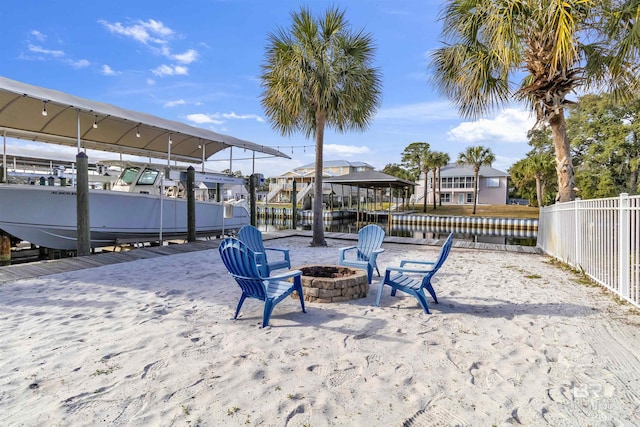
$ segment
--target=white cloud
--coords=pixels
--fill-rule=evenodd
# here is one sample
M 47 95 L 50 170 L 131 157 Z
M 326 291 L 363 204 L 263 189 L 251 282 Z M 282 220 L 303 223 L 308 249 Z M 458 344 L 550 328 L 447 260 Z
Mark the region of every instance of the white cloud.
M 154 79 L 148 78 L 147 77 L 146 83 L 150 86 L 152 86 L 156 84 L 156 81 Z
M 85 59 L 80 59 L 82 60 L 73 61 L 69 61 L 70 64 L 75 68 L 84 68 L 89 66 L 90 64 L 90 62 L 89 61 Z
M 40 31 L 34 30 L 29 33 L 37 40 L 41 42 L 45 41 L 47 37 L 42 33 Z
M 253 114 L 249 114 L 239 115 L 233 112 L 229 113 L 217 113 L 212 116 L 214 116 L 226 119 L 237 119 L 239 120 L 254 119 L 259 122 L 264 122 L 265 120 L 261 117 L 257 115 Z
M 139 21 L 142 26 L 150 30 L 154 33 L 166 37 L 168 37 L 174 34 L 174 31 L 164 25 L 162 22 L 153 20 L 154 19 L 150 19 L 146 22 L 142 21 Z
M 213 123 L 219 125 L 225 123 L 229 120 L 255 120 L 259 122 L 264 122 L 265 120 L 261 117 L 257 115 L 253 114 L 248 114 L 240 115 L 232 112 L 230 113 L 208 113 L 192 114 L 187 116 L 187 120 L 188 119 L 197 123 Z M 200 122 L 196 120 L 205 120 Z
M 102 65 L 101 74 L 109 76 L 111 76 L 119 74 L 119 73 L 113 70 L 109 65 L 104 64 Z
M 152 43 L 162 44 L 166 43 L 166 39 L 174 34 L 174 31 L 164 25 L 162 22 L 151 19 L 147 21 L 138 20 L 135 24 L 127 26 L 119 22 L 114 23 L 110 23 L 104 20 L 97 21 L 112 33 L 118 34 L 127 37 L 133 38 L 133 39 L 146 45 Z
M 527 133 L 534 125 L 535 119 L 529 112 L 515 109 L 506 109 L 493 119 L 482 119 L 472 122 L 464 122 L 459 125 L 448 132 L 449 139 L 466 143 L 488 142 L 517 143 L 527 142 Z
M 325 154 L 332 154 L 339 155 L 345 157 L 349 157 L 355 155 L 366 154 L 371 152 L 368 147 L 364 146 L 343 145 L 333 144 L 327 144 L 323 146 Z
M 180 100 L 169 101 L 164 104 L 164 106 L 169 108 L 172 107 L 180 105 L 185 105 L 186 103 L 186 101 L 182 99 L 178 99 Z
M 220 125 L 224 123 L 224 121 L 215 118 L 208 114 L 198 113 L 194 114 L 190 114 L 186 116 L 187 120 L 191 121 L 198 124 L 211 124 Z
M 186 64 L 189 64 L 195 61 L 198 57 L 198 53 L 194 49 L 190 49 L 185 52 L 181 54 L 170 55 L 170 57 L 178 62 Z
M 458 117 L 457 112 L 448 102 L 425 102 L 421 103 L 403 105 L 379 110 L 375 119 L 390 119 L 415 120 L 419 120 L 424 121 L 433 120 L 454 119 Z
M 194 62 L 198 56 L 197 50 L 190 49 L 180 54 L 172 54 L 168 44 L 170 40 L 175 33 L 172 29 L 166 26 L 160 21 L 150 19 L 147 21 L 138 20 L 135 24 L 129 25 L 123 25 L 121 22 L 111 23 L 104 20 L 97 21 L 112 33 L 128 37 L 148 46 L 157 53 L 181 63 L 188 64 Z
M 42 47 L 30 44 L 28 47 L 29 51 L 36 53 L 38 53 L 48 55 L 55 57 L 62 57 L 66 54 L 63 51 L 59 50 L 50 50 L 42 48 Z
M 203 103 L 195 101 L 187 101 L 183 99 L 177 99 L 179 100 L 167 101 L 164 105 L 164 107 L 169 108 L 182 105 L 192 105 L 199 106 Z
M 181 66 L 175 65 L 168 65 L 164 64 L 152 70 L 151 70 L 153 74 L 160 77 L 170 75 L 168 76 L 177 75 L 188 75 L 188 67 Z

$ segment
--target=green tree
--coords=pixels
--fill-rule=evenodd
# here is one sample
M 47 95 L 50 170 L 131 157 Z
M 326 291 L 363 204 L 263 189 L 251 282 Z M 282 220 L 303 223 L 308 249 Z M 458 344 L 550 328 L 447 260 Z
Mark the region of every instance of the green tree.
M 410 180 L 414 179 L 410 172 L 401 165 L 396 163 L 386 164 L 382 171 L 383 173 L 403 179 Z
M 553 151 L 553 140 L 549 129 L 535 129 L 528 133 L 529 144 L 532 148 L 527 154 L 525 158 L 515 163 L 509 170 L 510 177 L 517 188 L 516 195 L 529 200 L 533 206 L 534 197 L 539 207 L 543 206 L 552 202 L 551 191 L 555 191 L 554 179 L 555 175 L 555 163 Z
M 265 63 L 262 67 L 261 82 L 263 89 L 261 103 L 273 127 L 283 135 L 290 135 L 299 131 L 305 133 L 307 138 L 314 136 L 316 148 L 312 246 L 326 246 L 322 213 L 323 187 L 322 183 L 323 163 L 323 147 L 325 128 L 329 127 L 341 132 L 352 129 L 363 130 L 367 128 L 375 113 L 381 99 L 381 78 L 379 70 L 371 66 L 374 55 L 374 44 L 372 36 L 362 31 L 351 32 L 344 11 L 330 7 L 322 18 L 315 19 L 307 8 L 302 7 L 298 13 L 291 12 L 292 24 L 289 31 L 281 28 L 269 34 Z
M 244 176 L 240 170 L 239 170 L 232 172 L 231 171 L 229 168 L 222 170 L 223 175 L 224 174 L 230 176 L 238 177 L 242 177 Z
M 527 103 L 537 114 L 538 124 L 548 123 L 553 134 L 558 190 L 557 199 L 562 202 L 574 199 L 574 171 L 569 141 L 565 125 L 565 108 L 569 102 L 565 96 L 578 88 L 606 87 L 622 96 L 638 91 L 638 60 L 640 41 L 640 2 L 633 0 L 614 2 L 607 0 L 522 0 L 506 1 L 484 0 L 449 0 L 442 12 L 444 46 L 431 53 L 431 63 L 433 80 L 441 93 L 449 97 L 458 107 L 461 114 L 466 117 L 476 118 L 516 99 Z M 518 84 L 510 80 L 524 77 Z
M 473 167 L 474 175 L 474 196 L 473 215 L 476 215 L 477 196 L 479 184 L 478 180 L 479 178 L 479 171 L 482 166 L 491 166 L 496 157 L 490 149 L 482 146 L 477 146 L 473 147 L 467 147 L 464 152 L 459 153 L 457 164 L 466 164 Z
M 425 142 L 413 142 L 406 147 L 401 155 L 401 161 L 410 171 L 414 181 L 418 180 L 421 174 L 424 174 L 423 201 L 423 211 L 426 212 L 427 196 L 427 175 L 430 166 L 428 161 L 431 152 L 429 143 Z
M 441 168 L 448 165 L 450 161 L 450 157 L 448 153 L 442 152 L 436 152 L 437 177 L 438 195 L 438 202 L 441 207 L 442 204 L 440 195 L 441 193 Z
M 437 206 L 436 195 L 436 190 L 437 186 L 436 181 L 437 177 L 437 173 L 440 163 L 439 152 L 430 151 L 426 157 L 426 162 L 427 166 L 431 173 L 431 184 L 433 196 L 433 208 L 435 211 Z M 425 182 L 427 181 L 425 178 Z
M 634 194 L 638 193 L 638 163 L 640 159 L 640 97 L 624 102 L 619 100 L 609 94 L 597 95 L 590 94 L 581 97 L 576 105 L 570 107 L 567 122 L 567 128 L 571 138 L 572 149 L 576 158 L 580 159 L 579 167 L 576 168 L 576 181 L 581 197 L 586 198 L 615 196 L 622 192 Z
M 509 172 L 514 182 L 518 187 L 522 187 L 526 186 L 528 182 L 532 182 L 535 186 L 535 196 L 538 208 L 545 205 L 545 199 L 546 177 L 550 168 L 553 168 L 553 158 L 539 153 L 534 153 L 513 165 Z M 531 200 L 533 197 L 527 197 Z
M 386 164 L 382 171 L 382 172 L 388 175 L 395 176 L 395 177 L 407 180 L 411 180 L 413 179 L 410 172 L 401 165 L 396 163 Z M 404 190 L 398 188 L 393 190 L 394 197 L 404 197 Z

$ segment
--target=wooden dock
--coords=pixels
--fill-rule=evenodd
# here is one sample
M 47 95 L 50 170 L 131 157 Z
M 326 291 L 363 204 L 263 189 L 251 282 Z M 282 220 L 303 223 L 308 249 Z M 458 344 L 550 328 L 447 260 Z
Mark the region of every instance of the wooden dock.
M 138 248 L 117 252 L 105 252 L 87 256 L 49 260 L 0 267 L 0 284 L 25 279 L 125 262 L 204 250 L 217 249 L 222 239 L 212 239 L 210 240 L 199 240 L 195 242 Z M 475 249 L 537 254 L 543 253 L 536 247 L 483 243 L 459 240 L 454 240 L 453 247 L 469 249 Z M 422 239 L 388 236 L 383 241 L 387 243 L 435 246 L 440 246 L 444 243 L 444 239 Z M 298 230 L 285 230 L 274 232 L 263 232 L 264 240 L 270 240 L 298 236 L 312 238 L 312 231 Z M 332 239 L 357 241 L 357 235 L 350 233 L 325 232 L 325 239 Z

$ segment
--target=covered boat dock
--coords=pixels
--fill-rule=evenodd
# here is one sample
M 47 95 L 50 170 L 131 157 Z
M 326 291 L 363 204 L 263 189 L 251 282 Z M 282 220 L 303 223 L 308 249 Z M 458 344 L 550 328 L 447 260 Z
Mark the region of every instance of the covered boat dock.
M 398 212 L 407 210 L 408 193 L 410 188 L 416 186 L 413 182 L 406 180 L 377 171 L 363 171 L 326 179 L 323 182 L 330 184 L 333 192 L 333 186 L 336 185 L 353 187 L 357 188 L 358 199 L 356 205 L 356 223 L 374 218 L 377 223 L 380 218 L 386 216 L 390 225 L 391 222 L 391 215 L 392 211 Z M 382 204 L 385 197 L 385 192 L 387 196 L 388 209 L 378 209 Z M 361 200 L 360 193 L 363 188 L 366 192 L 365 203 Z M 368 203 L 369 197 L 369 190 L 373 191 L 373 205 Z
M 168 167 L 174 162 L 201 163 L 204 172 L 204 162 L 213 155 L 225 149 L 230 149 L 229 163 L 232 171 L 233 147 L 252 151 L 254 161 L 258 152 L 263 157 L 281 157 L 289 159 L 289 156 L 273 148 L 178 122 L 96 101 L 86 99 L 55 90 L 36 86 L 0 77 L 0 133 L 3 137 L 2 174 L 0 181 L 6 182 L 7 157 L 6 152 L 6 137 L 77 147 L 78 177 L 77 181 L 78 229 L 78 255 L 89 255 L 88 236 L 80 238 L 88 233 L 88 211 L 88 166 L 87 149 L 158 159 L 166 158 Z

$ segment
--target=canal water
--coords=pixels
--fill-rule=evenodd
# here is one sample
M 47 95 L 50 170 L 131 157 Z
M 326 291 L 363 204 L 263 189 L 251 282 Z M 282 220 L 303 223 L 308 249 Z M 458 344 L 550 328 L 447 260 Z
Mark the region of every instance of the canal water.
M 459 233 L 454 230 L 454 237 L 459 240 L 464 240 L 482 243 L 502 244 L 528 246 L 536 246 L 536 234 L 531 232 L 523 233 L 510 230 L 494 230 L 490 232 L 479 230 L 468 233 Z M 451 230 L 438 226 L 393 224 L 389 230 L 389 223 L 385 222 L 376 223 L 384 229 L 386 234 L 390 236 L 426 239 L 445 239 Z M 324 221 L 325 232 L 333 232 L 357 234 L 359 229 L 367 223 L 357 223 L 351 219 Z M 257 227 L 264 232 L 292 229 L 294 225 L 290 219 L 273 218 L 265 219 L 259 217 Z M 302 230 L 311 230 L 312 224 L 310 220 L 299 220 L 295 229 Z

